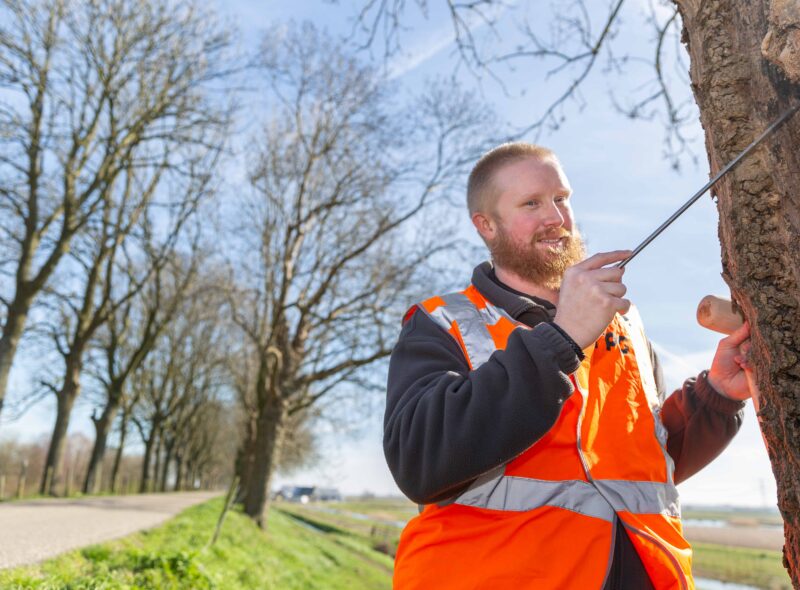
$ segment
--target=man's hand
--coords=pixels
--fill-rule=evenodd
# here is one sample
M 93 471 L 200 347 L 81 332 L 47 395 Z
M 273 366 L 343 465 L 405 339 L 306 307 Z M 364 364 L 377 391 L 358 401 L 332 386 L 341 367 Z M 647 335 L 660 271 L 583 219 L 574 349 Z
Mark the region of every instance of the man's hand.
M 707 377 L 709 384 L 718 392 L 728 398 L 743 401 L 757 394 L 757 391 L 753 391 L 749 383 L 755 381 L 747 378 L 750 370 L 746 357 L 750 344 L 749 338 L 750 334 L 749 324 L 745 322 L 741 327 L 719 342 L 716 353 Z
M 626 287 L 621 281 L 625 269 L 616 267 L 602 268 L 607 265 L 624 260 L 632 253 L 629 249 L 604 253 L 599 253 L 567 269 L 564 274 L 559 294 L 558 307 L 554 322 L 562 329 L 583 349 L 594 343 L 611 321 L 616 313 L 624 314 L 630 307 L 630 301 L 623 298 L 626 292 Z

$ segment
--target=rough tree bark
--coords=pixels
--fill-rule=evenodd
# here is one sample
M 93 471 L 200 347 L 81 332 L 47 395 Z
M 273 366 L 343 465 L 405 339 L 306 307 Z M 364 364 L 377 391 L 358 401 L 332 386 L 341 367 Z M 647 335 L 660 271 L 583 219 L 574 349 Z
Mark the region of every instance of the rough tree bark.
M 245 513 L 255 520 L 260 527 L 265 528 L 270 499 L 270 483 L 274 470 L 274 466 L 279 460 L 285 422 L 287 414 L 284 401 L 274 392 L 261 391 L 268 398 L 261 406 L 257 425 L 256 448 L 262 451 L 255 455 L 244 502 Z
M 785 522 L 784 562 L 796 588 L 800 588 L 800 312 L 800 125 L 800 115 L 795 116 L 715 188 L 720 216 L 719 235 L 722 248 L 723 276 L 751 325 L 756 376 L 761 393 L 759 418 L 777 482 L 779 507 Z M 795 0 L 676 0 L 684 22 L 683 37 L 691 57 L 691 82 L 705 132 L 711 172 L 715 173 L 786 108 L 800 101 L 800 4 Z

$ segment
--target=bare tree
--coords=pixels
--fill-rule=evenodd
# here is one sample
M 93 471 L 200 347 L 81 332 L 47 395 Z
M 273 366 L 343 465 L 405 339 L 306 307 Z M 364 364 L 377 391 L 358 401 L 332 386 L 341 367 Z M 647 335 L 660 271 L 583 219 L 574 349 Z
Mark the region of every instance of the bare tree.
M 99 216 L 111 186 L 125 182 L 120 177 L 137 169 L 179 168 L 187 147 L 214 147 L 226 115 L 219 102 L 208 99 L 208 89 L 226 73 L 224 58 L 228 37 L 215 23 L 213 16 L 198 9 L 190 0 L 174 2 L 162 0 L 3 0 L 0 4 L 0 134 L 0 272 L 11 278 L 11 293 L 2 293 L 2 333 L 0 337 L 0 410 L 4 401 L 11 366 L 36 296 L 41 292 L 70 248 L 74 237 Z
M 140 391 L 141 399 L 133 411 L 132 419 L 139 432 L 145 447 L 140 484 L 140 493 L 166 486 L 166 470 L 176 451 L 183 455 L 186 440 L 193 440 L 192 430 L 197 415 L 206 404 L 217 401 L 222 381 L 224 345 L 224 325 L 220 320 L 219 309 L 213 291 L 201 291 L 184 300 L 177 318 L 166 327 L 157 347 L 135 373 L 133 387 Z
M 236 501 L 242 503 L 250 484 L 256 452 L 259 407 L 255 389 L 258 358 L 252 346 L 246 341 L 241 349 L 233 349 L 229 355 L 227 371 L 231 386 L 236 396 L 238 444 L 235 466 L 236 473 L 239 477 L 239 493 Z M 297 412 L 287 417 L 280 454 L 276 459 L 276 471 L 280 473 L 288 473 L 317 459 L 316 444 L 313 427 L 314 420 L 319 415 L 312 407 L 301 412 Z
M 244 493 L 245 512 L 265 527 L 270 479 L 276 465 L 290 416 L 308 409 L 344 384 L 365 381 L 363 369 L 389 354 L 401 308 L 406 306 L 427 268 L 426 261 L 448 245 L 447 233 L 429 237 L 411 225 L 422 213 L 436 214 L 435 204 L 462 176 L 465 162 L 480 151 L 475 139 L 491 117 L 455 85 L 433 85 L 432 94 L 404 110 L 393 104 L 390 87 L 370 68 L 359 62 L 309 24 L 283 32 L 270 31 L 262 47 L 262 68 L 274 114 L 264 128 L 251 169 L 252 190 L 244 205 L 246 225 L 241 229 L 253 254 L 240 263 L 239 290 L 229 298 L 234 320 L 256 349 L 255 396 L 257 401 L 251 475 Z
M 125 402 L 126 382 L 152 351 L 159 336 L 180 310 L 185 297 L 192 296 L 189 291 L 196 273 L 199 258 L 195 243 L 191 243 L 193 251 L 187 262 L 177 256 L 171 257 L 165 265 L 155 264 L 155 270 L 146 287 L 139 296 L 118 307 L 105 324 L 100 345 L 103 359 L 99 361 L 103 369 L 95 375 L 102 384 L 104 403 L 99 417 L 93 410 L 92 419 L 96 433 L 94 445 L 83 486 L 83 493 L 92 493 L 96 487 L 96 470 L 103 460 L 108 436 L 120 406 Z
M 193 489 L 197 487 L 205 489 L 218 489 L 230 483 L 234 466 L 230 459 L 236 452 L 237 439 L 236 422 L 233 418 L 233 409 L 226 403 L 218 399 L 210 399 L 199 406 L 193 416 L 190 428 L 184 429 L 180 447 L 181 462 L 176 465 L 176 487 Z

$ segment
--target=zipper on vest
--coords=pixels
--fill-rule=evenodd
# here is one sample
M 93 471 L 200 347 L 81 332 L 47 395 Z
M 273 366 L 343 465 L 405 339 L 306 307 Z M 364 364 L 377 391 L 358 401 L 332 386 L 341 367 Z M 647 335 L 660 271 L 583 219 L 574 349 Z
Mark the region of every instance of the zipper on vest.
M 678 575 L 682 590 L 688 590 L 688 583 L 685 575 L 679 563 L 675 557 L 664 545 L 659 539 L 627 523 L 623 519 L 622 523 L 624 527 L 630 530 L 634 533 L 646 538 L 658 547 L 669 559 Z

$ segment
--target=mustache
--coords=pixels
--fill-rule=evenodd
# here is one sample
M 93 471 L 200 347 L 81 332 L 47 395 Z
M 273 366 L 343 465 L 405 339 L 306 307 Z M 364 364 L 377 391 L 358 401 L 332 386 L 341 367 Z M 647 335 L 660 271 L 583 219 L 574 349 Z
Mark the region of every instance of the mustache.
M 568 231 L 562 228 L 558 228 L 560 229 L 542 232 L 533 237 L 533 241 L 544 240 L 550 240 L 564 238 L 568 238 L 572 236 L 571 232 Z

